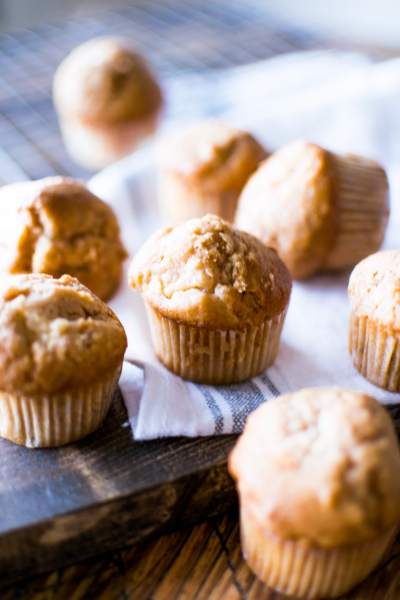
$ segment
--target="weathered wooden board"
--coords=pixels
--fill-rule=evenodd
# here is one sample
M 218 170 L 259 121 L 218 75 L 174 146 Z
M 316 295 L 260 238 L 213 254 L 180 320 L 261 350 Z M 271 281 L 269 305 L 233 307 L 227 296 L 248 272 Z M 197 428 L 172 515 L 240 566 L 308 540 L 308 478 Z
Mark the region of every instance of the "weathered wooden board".
M 171 531 L 224 512 L 237 501 L 234 486 L 227 472 L 226 463 L 227 457 L 236 439 L 233 435 L 202 438 L 173 438 L 139 443 L 132 439 L 130 428 L 125 426 L 127 417 L 120 393 L 116 392 L 112 408 L 103 425 L 98 431 L 77 443 L 54 449 L 33 450 L 18 446 L 5 440 L 0 440 L 0 580 L 2 586 L 12 581 L 69 564 L 75 564 L 83 559 L 134 543 L 142 539 Z M 400 404 L 389 408 L 400 432 Z
M 260 600 L 288 600 L 287 596 L 277 593 L 258 580 L 245 562 L 241 552 L 237 507 L 234 507 L 222 516 L 213 518 L 198 525 L 168 534 L 154 540 L 142 541 L 121 551 L 115 551 L 94 559 L 11 585 L 1 591 L 1 600 L 150 600 Z M 400 600 L 400 535 L 396 540 L 386 557 L 369 577 L 339 600 Z
M 102 427 L 84 440 L 56 449 L 28 449 L 0 439 L 0 580 L 2 585 L 22 577 L 52 569 L 116 548 L 131 544 L 141 539 L 185 526 L 227 510 L 236 500 L 233 482 L 226 471 L 226 458 L 237 436 L 221 436 L 195 439 L 183 438 L 165 439 L 140 443 L 133 440 L 130 428 L 125 426 L 127 415 L 119 392 L 117 392 L 111 409 Z

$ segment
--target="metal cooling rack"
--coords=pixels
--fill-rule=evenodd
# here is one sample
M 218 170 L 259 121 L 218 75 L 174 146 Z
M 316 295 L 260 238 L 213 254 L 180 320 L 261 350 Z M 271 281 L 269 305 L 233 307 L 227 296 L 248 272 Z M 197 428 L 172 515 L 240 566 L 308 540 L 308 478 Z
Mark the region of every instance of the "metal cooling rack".
M 215 70 L 246 64 L 287 52 L 322 48 L 326 45 L 298 30 L 287 30 L 272 22 L 265 13 L 237 0 L 141 0 L 134 5 L 104 12 L 92 18 L 70 19 L 32 29 L 0 34 L 0 184 L 27 179 L 35 179 L 58 174 L 88 179 L 90 174 L 73 163 L 66 154 L 61 141 L 57 120 L 51 101 L 51 84 L 56 67 L 73 47 L 93 37 L 101 35 L 122 35 L 131 38 L 138 50 L 152 62 L 164 85 L 168 85 L 168 78 L 190 73 L 215 74 Z

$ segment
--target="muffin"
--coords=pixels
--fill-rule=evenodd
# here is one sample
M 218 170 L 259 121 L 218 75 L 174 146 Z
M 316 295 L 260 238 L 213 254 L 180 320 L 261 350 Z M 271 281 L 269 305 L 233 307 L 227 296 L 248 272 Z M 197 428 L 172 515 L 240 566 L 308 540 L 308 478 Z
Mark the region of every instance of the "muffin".
M 395 250 L 377 252 L 365 259 L 357 265 L 351 275 L 348 290 L 351 310 L 349 332 L 349 351 L 355 368 L 367 379 L 374 384 L 392 392 L 400 392 L 400 251 Z
M 75 279 L 66 275 L 59 279 L 53 279 L 50 275 L 10 275 L 2 279 L 0 287 L 0 435 L 16 443 L 30 447 L 47 447 L 63 445 L 84 437 L 99 427 L 109 409 L 120 374 L 126 345 L 126 337 L 123 327 L 111 309 Z
M 78 181 L 61 177 L 51 177 L 40 180 L 4 186 L 0 190 L 0 269 L 11 274 L 24 273 L 45 273 L 58 277 L 66 273 L 76 277 L 94 293 L 105 301 L 112 296 L 119 284 L 122 272 L 122 264 L 127 255 L 120 239 L 120 231 L 116 217 L 110 206 L 88 191 L 84 184 Z
M 226 384 L 243 381 L 265 370 L 273 361 L 277 353 L 280 336 L 290 297 L 291 281 L 288 271 L 274 250 L 267 248 L 253 236 L 236 230 L 218 216 L 208 215 L 201 219 L 193 219 L 179 226 L 162 230 L 147 241 L 134 258 L 129 269 L 129 284 L 142 294 L 148 313 L 152 337 L 158 359 L 172 372 L 190 381 L 209 384 Z
M 131 153 L 143 139 L 155 131 L 163 103 L 161 89 L 143 57 L 133 51 L 125 41 L 111 38 L 95 38 L 75 48 L 59 66 L 54 76 L 53 91 L 53 101 L 59 117 L 61 130 L 66 148 L 72 158 L 79 164 L 89 169 L 100 169 Z
M 376 400 L 366 395 L 341 389 L 314 388 L 288 394 L 267 402 L 249 416 L 244 430 L 229 458 L 229 470 L 236 480 L 240 503 L 240 518 L 243 553 L 251 568 L 268 585 L 286 594 L 312 599 L 340 596 L 364 579 L 377 565 L 393 540 L 400 520 L 400 456 L 396 435 L 389 414 Z
M 232 222 L 234 218 L 238 197 L 247 180 L 267 154 L 260 144 L 248 133 L 216 120 L 207 120 L 187 130 L 167 135 L 159 141 L 156 150 L 156 157 L 158 165 L 161 208 L 170 223 L 179 223 L 190 218 L 203 217 L 209 212 Z
M 257 236 L 267 245 L 275 248 L 295 279 L 303 279 L 320 270 L 340 270 L 350 268 L 379 248 L 383 240 L 389 215 L 388 192 L 388 181 L 384 170 L 375 161 L 349 154 L 342 156 L 329 152 L 315 144 L 299 141 L 285 146 L 265 161 L 250 179 L 240 197 L 235 222 L 236 226 Z

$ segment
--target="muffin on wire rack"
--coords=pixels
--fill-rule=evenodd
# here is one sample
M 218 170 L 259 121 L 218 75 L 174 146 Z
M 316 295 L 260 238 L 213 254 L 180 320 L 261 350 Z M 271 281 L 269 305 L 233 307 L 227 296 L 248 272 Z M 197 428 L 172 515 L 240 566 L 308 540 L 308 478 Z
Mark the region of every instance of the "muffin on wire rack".
M 397 438 L 389 413 L 371 396 L 340 389 L 315 388 L 302 390 L 268 401 L 251 414 L 239 439 L 229 458 L 229 470 L 236 480 L 240 503 L 240 521 L 243 553 L 250 567 L 268 585 L 286 594 L 309 599 L 340 597 L 369 575 L 378 564 L 391 544 L 399 527 L 400 517 L 400 455 Z
M 235 230 L 230 224 L 216 216 L 208 215 L 200 219 L 192 219 L 177 227 L 164 229 L 149 239 L 134 257 L 129 270 L 129 284 L 141 293 L 147 307 L 153 342 L 160 361 L 174 373 L 191 381 L 212 384 L 225 384 L 242 381 L 254 376 L 266 369 L 275 359 L 291 292 L 291 279 L 287 269 L 274 250 L 266 248 L 260 241 L 248 234 Z
M 379 249 L 383 240 L 389 215 L 387 174 L 377 162 L 359 156 L 348 154 L 342 156 L 328 151 L 313 143 L 298 141 L 286 145 L 263 162 L 247 183 L 240 197 L 235 222 L 236 226 L 258 237 L 268 246 L 274 247 L 289 269 L 294 279 L 302 279 L 310 276 L 320 270 L 340 270 L 353 267 L 362 259 Z
M 67 151 L 76 162 L 89 169 L 98 170 L 130 153 L 148 136 L 156 130 L 163 102 L 161 89 L 144 58 L 135 52 L 126 40 L 115 38 L 101 37 L 92 39 L 75 48 L 59 66 L 55 74 L 53 85 L 53 100 L 59 118 L 62 135 Z

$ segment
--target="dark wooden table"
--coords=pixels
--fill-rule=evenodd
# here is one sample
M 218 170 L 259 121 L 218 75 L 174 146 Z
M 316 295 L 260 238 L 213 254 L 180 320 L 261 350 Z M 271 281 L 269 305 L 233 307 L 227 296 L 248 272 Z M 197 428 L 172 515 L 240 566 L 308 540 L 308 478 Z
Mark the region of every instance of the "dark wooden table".
M 97 35 L 123 34 L 134 38 L 137 46 L 153 63 L 166 88 L 169 78 L 196 72 L 205 73 L 263 59 L 287 52 L 331 47 L 330 42 L 318 40 L 301 30 L 287 31 L 264 13 L 239 2 L 233 3 L 228 0 L 147 0 L 128 7 L 107 11 L 95 17 L 65 20 L 57 23 L 0 35 L 0 184 L 60 174 L 87 179 L 92 175 L 75 165 L 66 154 L 61 142 L 57 120 L 51 103 L 51 83 L 55 68 L 66 54 L 77 44 Z M 229 511 L 206 522 L 119 550 L 106 553 L 95 558 L 42 575 L 20 581 L 0 591 L 0 600 L 144 600 L 150 598 L 164 600 L 239 599 L 254 600 L 282 598 L 256 580 L 241 556 L 237 508 L 235 504 Z M 392 600 L 400 598 L 400 542 L 396 541 L 389 557 L 373 576 L 346 598 L 356 600 Z M 179 101 L 168 107 L 166 119 L 180 113 Z M 378 60 L 391 54 L 379 49 L 369 49 L 369 54 Z
M 233 508 L 228 513 L 190 528 L 169 534 L 152 541 L 147 541 L 123 550 L 14 585 L 3 591 L 1 600 L 201 600 L 284 600 L 284 596 L 273 592 L 256 578 L 246 564 L 241 554 L 237 508 Z M 350 593 L 342 597 L 342 600 L 398 600 L 400 596 L 400 539 L 397 539 L 389 555 L 382 565 L 367 579 Z

